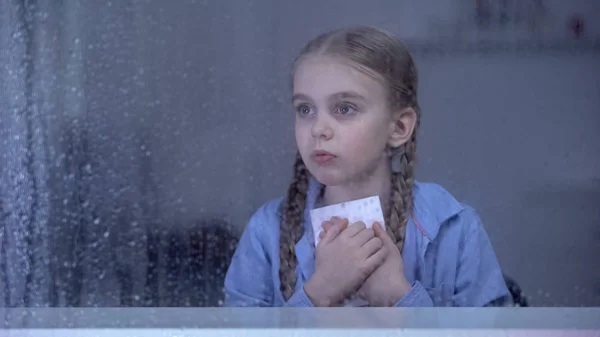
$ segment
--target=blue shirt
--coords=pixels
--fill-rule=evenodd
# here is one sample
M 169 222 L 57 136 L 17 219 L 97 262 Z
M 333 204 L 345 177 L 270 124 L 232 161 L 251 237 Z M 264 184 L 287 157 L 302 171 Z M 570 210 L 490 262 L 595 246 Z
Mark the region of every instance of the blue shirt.
M 402 253 L 405 276 L 412 285 L 411 290 L 395 304 L 402 307 L 449 306 L 484 306 L 495 300 L 510 297 L 501 270 L 487 234 L 476 212 L 470 207 L 460 203 L 448 192 L 438 184 L 415 182 L 413 194 L 414 202 L 414 212 L 407 225 L 405 243 Z M 311 178 L 307 195 L 307 204 L 304 214 L 304 234 L 295 246 L 298 263 L 296 274 L 298 279 L 294 295 L 286 302 L 280 290 L 279 269 L 279 222 L 278 211 L 283 199 L 279 198 L 268 202 L 258 209 L 251 218 L 241 237 L 225 278 L 225 306 L 296 307 L 314 306 L 304 291 L 304 284 L 313 275 L 315 268 L 315 250 L 309 211 L 315 207 L 321 186 L 317 179 Z

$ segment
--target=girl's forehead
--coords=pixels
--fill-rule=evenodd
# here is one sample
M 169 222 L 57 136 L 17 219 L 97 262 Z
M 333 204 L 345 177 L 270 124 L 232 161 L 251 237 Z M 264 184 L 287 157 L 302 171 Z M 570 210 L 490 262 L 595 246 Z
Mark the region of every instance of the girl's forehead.
M 342 59 L 329 56 L 312 56 L 301 60 L 296 69 L 293 80 L 293 88 L 295 94 L 299 93 L 317 99 L 338 94 L 341 92 L 354 92 L 366 97 L 377 99 L 386 92 L 381 82 L 368 75 L 362 71 L 356 66 Z

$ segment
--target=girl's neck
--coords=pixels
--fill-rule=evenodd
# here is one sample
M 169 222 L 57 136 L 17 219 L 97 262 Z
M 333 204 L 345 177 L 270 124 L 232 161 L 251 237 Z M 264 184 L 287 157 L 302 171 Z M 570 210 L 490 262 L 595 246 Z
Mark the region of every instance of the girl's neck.
M 384 213 L 387 209 L 391 192 L 391 171 L 388 165 L 380 165 L 380 167 L 373 172 L 369 176 L 357 181 L 353 181 L 346 184 L 333 186 L 326 186 L 323 196 L 323 203 L 326 205 L 330 205 L 349 201 L 377 195 L 381 198 Z

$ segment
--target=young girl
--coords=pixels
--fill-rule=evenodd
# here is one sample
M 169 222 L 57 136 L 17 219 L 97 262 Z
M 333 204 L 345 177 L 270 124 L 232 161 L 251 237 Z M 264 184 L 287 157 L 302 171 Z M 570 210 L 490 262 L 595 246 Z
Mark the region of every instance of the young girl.
M 296 113 L 295 132 L 298 150 L 293 179 L 286 197 L 266 203 L 251 218 L 242 236 L 226 276 L 226 306 L 339 306 L 355 295 L 371 306 L 484 306 L 509 295 L 502 273 L 487 235 L 474 209 L 456 201 L 446 190 L 436 184 L 415 182 L 414 177 L 416 135 L 421 113 L 417 99 L 417 74 L 412 57 L 399 40 L 378 29 L 370 27 L 356 27 L 327 33 L 309 42 L 294 63 L 292 102 Z M 320 242 L 315 249 L 309 212 L 312 208 L 378 195 L 384 206 L 386 231 L 379 223 L 369 227 L 362 223 L 348 224 L 346 220 L 334 218 L 324 224 Z

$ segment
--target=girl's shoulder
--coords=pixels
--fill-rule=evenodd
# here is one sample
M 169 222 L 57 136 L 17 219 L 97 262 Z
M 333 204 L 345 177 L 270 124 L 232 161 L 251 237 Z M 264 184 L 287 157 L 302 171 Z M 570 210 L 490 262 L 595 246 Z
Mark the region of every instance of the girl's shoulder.
M 274 242 L 278 239 L 279 233 L 280 209 L 284 199 L 283 197 L 275 198 L 268 201 L 259 207 L 251 216 L 244 230 L 244 235 L 251 235 L 256 241 L 260 241 L 264 245 L 268 245 L 268 242 Z
M 476 211 L 470 206 L 460 202 L 447 190 L 439 184 L 428 182 L 420 182 L 416 181 L 413 188 L 414 209 L 413 210 L 413 219 L 417 225 L 430 239 L 434 239 L 439 233 L 441 228 L 446 227 L 453 232 L 459 233 L 475 229 L 481 228 L 481 221 Z
M 425 267 L 422 271 L 423 282 L 446 303 L 452 303 L 456 305 L 483 306 L 500 298 L 505 298 L 509 295 L 502 272 L 490 240 L 478 215 L 472 207 L 459 202 L 445 189 L 439 185 L 430 183 L 416 183 L 414 193 L 414 222 L 426 239 L 421 241 L 427 248 Z M 430 241 L 435 244 L 429 245 Z

